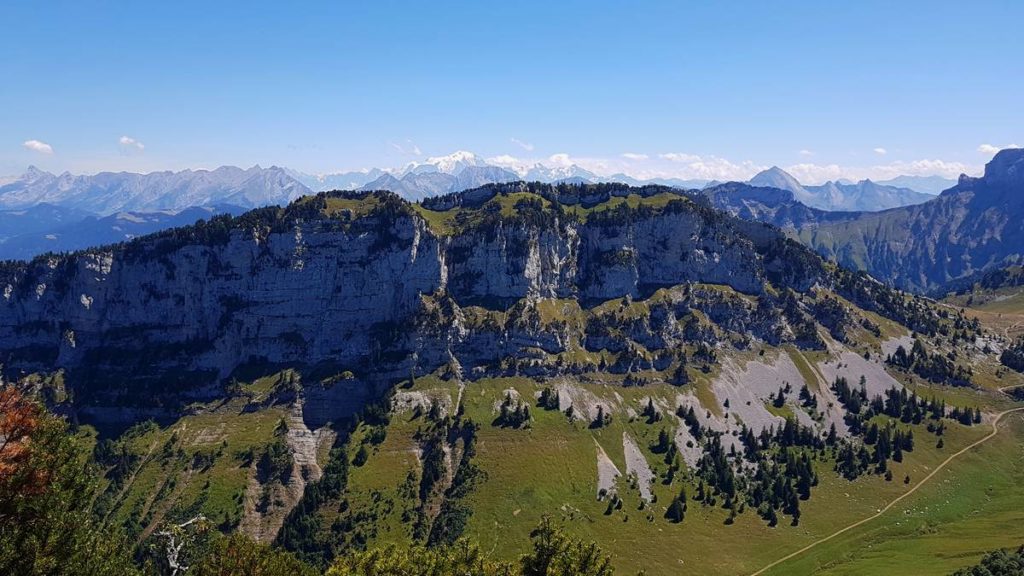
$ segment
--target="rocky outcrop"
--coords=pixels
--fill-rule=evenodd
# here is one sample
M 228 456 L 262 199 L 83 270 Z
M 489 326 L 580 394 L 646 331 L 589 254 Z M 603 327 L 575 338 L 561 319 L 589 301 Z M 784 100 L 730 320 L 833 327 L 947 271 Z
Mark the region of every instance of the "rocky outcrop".
M 803 292 L 826 277 L 820 261 L 770 228 L 738 221 L 676 194 L 671 202 L 602 208 L 582 217 L 556 196 L 575 187 L 549 187 L 531 192 L 554 205 L 544 207 L 538 198 L 508 202 L 529 189 L 510 185 L 465 194 L 480 208 L 466 208 L 465 198 L 438 199 L 471 214 L 457 230 L 439 229 L 428 222 L 442 213 L 426 213 L 388 193 L 326 195 L 303 199 L 284 209 L 270 208 L 161 233 L 118 246 L 0 266 L 0 359 L 8 370 L 65 370 L 79 403 L 98 412 L 105 406 L 173 407 L 190 399 L 217 396 L 220 383 L 242 367 L 307 366 L 304 382 L 307 411 L 321 423 L 356 409 L 391 382 L 446 367 L 468 377 L 503 364 L 585 347 L 586 329 L 563 322 L 529 322 L 528 307 L 499 321 L 487 315 L 546 298 L 573 299 L 586 306 L 617 298 L 644 299 L 658 289 L 696 283 L 723 285 L 742 295 L 765 296 L 768 283 Z M 778 343 L 789 331 L 779 313 L 736 299 L 706 298 L 686 292 L 675 305 L 661 305 L 655 315 L 615 337 L 636 339 L 607 345 L 634 351 L 638 361 L 664 367 L 671 357 L 650 358 L 636 346 L 661 349 L 710 332 L 683 318 L 697 308 L 729 329 Z M 609 200 L 628 188 L 604 185 L 577 195 L 574 200 Z M 318 379 L 316 375 L 349 373 L 345 379 Z M 351 208 L 326 210 L 328 200 Z

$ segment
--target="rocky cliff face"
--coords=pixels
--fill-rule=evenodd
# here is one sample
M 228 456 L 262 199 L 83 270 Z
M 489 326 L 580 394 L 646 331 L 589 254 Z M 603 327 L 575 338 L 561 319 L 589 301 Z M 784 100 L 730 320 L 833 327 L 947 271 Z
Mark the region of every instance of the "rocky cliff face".
M 307 366 L 311 374 L 345 374 L 344 378 L 326 378 L 306 392 L 344 412 L 394 381 L 446 367 L 469 374 L 502 370 L 540 350 L 556 355 L 598 343 L 624 350 L 632 346 L 621 332 L 538 319 L 538 301 L 565 298 L 585 307 L 617 298 L 644 299 L 659 289 L 702 283 L 721 285 L 739 294 L 769 298 L 768 285 L 805 291 L 827 277 L 821 262 L 768 227 L 739 221 L 664 190 L 641 190 L 610 186 L 588 190 L 587 204 L 567 204 L 554 187 L 536 191 L 512 184 L 438 200 L 439 211 L 409 204 L 388 193 L 321 195 L 301 200 L 284 209 L 270 208 L 161 233 L 121 245 L 22 263 L 0 263 L 0 358 L 8 371 L 64 369 L 81 407 L 136 406 L 145 409 L 179 406 L 191 398 L 209 398 L 238 370 L 261 365 Z M 696 308 L 713 317 L 723 305 L 745 310 L 748 320 L 730 328 L 766 339 L 786 339 L 788 321 L 778 311 L 679 291 L 656 321 L 633 326 L 627 332 L 649 350 L 634 355 L 644 361 L 695 335 L 716 333 L 684 321 Z

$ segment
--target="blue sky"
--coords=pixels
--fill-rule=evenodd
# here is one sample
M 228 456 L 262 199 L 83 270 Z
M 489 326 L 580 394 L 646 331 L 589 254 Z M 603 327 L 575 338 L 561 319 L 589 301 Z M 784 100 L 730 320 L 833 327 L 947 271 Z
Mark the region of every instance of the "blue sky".
M 905 173 L 976 171 L 991 155 L 988 147 L 1024 143 L 1024 114 L 1019 113 L 1024 77 L 1024 3 L 1018 2 L 513 2 L 332 2 L 324 4 L 268 2 L 15 2 L 0 6 L 0 174 L 20 173 L 30 163 L 55 171 L 147 170 L 234 165 L 284 165 L 312 173 L 401 164 L 462 149 L 509 162 L 572 160 L 597 169 L 651 174 L 740 173 L 773 164 L 795 169 L 801 179 Z

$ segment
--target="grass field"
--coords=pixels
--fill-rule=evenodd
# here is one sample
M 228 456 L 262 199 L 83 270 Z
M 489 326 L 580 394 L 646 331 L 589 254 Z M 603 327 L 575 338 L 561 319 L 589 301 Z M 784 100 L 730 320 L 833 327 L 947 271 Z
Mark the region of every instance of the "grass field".
M 947 574 L 959 567 L 975 563 L 986 552 L 995 548 L 1021 546 L 1024 538 L 1024 418 L 1015 414 L 1006 421 L 998 435 L 990 441 L 965 455 L 937 474 L 929 484 L 881 517 L 849 532 L 775 568 L 768 574 Z
M 870 474 L 851 482 L 836 476 L 830 460 L 818 462 L 821 483 L 803 505 L 800 526 L 790 526 L 787 517 L 772 529 L 750 509 L 726 526 L 727 510 L 690 501 L 685 522 L 673 525 L 663 518 L 666 507 L 681 486 L 679 482 L 667 487 L 659 481 L 667 466 L 651 449 L 661 428 L 674 428 L 678 421 L 670 414 L 650 425 L 638 415 L 650 396 L 657 405 L 671 405 L 678 389 L 664 384 L 633 388 L 592 384 L 586 389 L 615 407 L 612 422 L 604 428 L 590 429 L 585 421 L 572 422 L 561 412 L 532 409 L 533 420 L 528 430 L 491 427 L 496 406 L 511 388 L 523 399 L 533 398 L 543 386 L 528 379 L 512 378 L 476 381 L 467 386 L 463 397 L 466 415 L 481 424 L 475 461 L 488 476 L 468 497 L 474 511 L 466 533 L 488 552 L 503 558 L 514 558 L 527 549 L 530 531 L 545 514 L 555 517 L 570 533 L 597 542 L 612 555 L 622 573 L 630 574 L 641 568 L 651 575 L 688 573 L 745 575 L 846 525 L 866 517 L 906 491 L 952 453 L 989 433 L 989 426 L 948 425 L 942 450 L 936 447 L 936 437 L 916 426 L 917 447 L 902 463 L 893 463 L 894 481 Z M 977 559 L 985 550 L 1024 541 L 1024 525 L 1016 525 L 1024 488 L 1017 488 L 1021 476 L 1019 440 L 1024 439 L 1024 425 L 1016 417 L 992 443 L 950 466 L 896 509 L 868 525 L 774 570 L 772 574 L 823 572 L 849 574 L 877 573 L 942 574 Z M 376 542 L 408 542 L 411 535 L 400 515 L 415 503 L 402 496 L 399 480 L 415 469 L 415 421 L 408 415 L 394 418 L 386 440 L 363 467 L 351 475 L 351 505 L 372 505 L 374 495 L 394 503 L 389 512 L 378 517 Z M 658 479 L 652 487 L 657 501 L 642 506 L 639 491 L 625 474 L 627 466 L 622 439 L 625 432 L 637 443 Z M 597 499 L 597 443 L 623 474 L 617 484 L 623 507 L 607 515 L 607 502 Z M 969 398 L 988 408 L 1007 405 L 988 393 Z M 908 545 L 892 543 L 880 548 L 882 540 L 897 536 Z M 893 557 L 888 548 L 902 552 Z
M 551 515 L 571 534 L 594 541 L 611 554 L 620 573 L 631 574 L 640 568 L 653 576 L 684 573 L 751 574 L 770 563 L 874 512 L 912 487 L 948 455 L 989 433 L 990 427 L 948 424 L 942 450 L 923 426 L 915 427 L 916 449 L 901 463 L 892 463 L 893 482 L 871 473 L 851 482 L 835 475 L 830 458 L 817 463 L 821 483 L 802 506 L 800 525 L 791 527 L 788 516 L 772 529 L 750 509 L 739 515 L 734 525 L 726 525 L 727 510 L 690 501 L 685 521 L 675 525 L 663 518 L 667 505 L 683 484 L 663 485 L 667 464 L 651 450 L 661 429 L 674 430 L 679 421 L 668 411 L 680 389 L 664 384 L 627 388 L 612 384 L 588 384 L 580 387 L 613 407 L 613 419 L 605 428 L 591 429 L 585 420 L 570 421 L 561 411 L 536 408 L 532 399 L 545 386 L 527 378 L 484 379 L 467 385 L 462 396 L 466 416 L 481 424 L 474 461 L 487 475 L 467 499 L 473 510 L 466 533 L 489 553 L 508 560 L 527 550 L 529 533 L 544 515 Z M 880 517 L 773 569 L 767 574 L 944 574 L 975 561 L 991 548 L 1020 545 L 1024 535 L 1024 419 L 1013 414 L 993 440 L 956 460 L 910 497 Z M 167 428 L 148 427 L 127 441 L 141 460 L 114 498 L 110 517 L 141 532 L 166 517 L 196 510 L 216 520 L 239 518 L 249 470 L 237 455 L 268 444 L 285 411 L 273 408 L 247 413 L 228 403 L 215 412 L 187 416 Z M 359 519 L 358 535 L 369 545 L 412 542 L 411 516 L 416 507 L 415 483 L 420 471 L 416 434 L 427 425 L 423 415 L 409 410 L 393 415 L 384 441 L 373 447 L 365 465 L 351 467 L 345 498 L 348 518 Z M 625 433 L 636 443 L 655 475 L 653 503 L 643 503 L 634 480 L 626 475 L 627 459 L 622 440 Z M 531 404 L 532 422 L 528 429 L 492 427 L 496 407 L 511 389 Z M 597 495 L 597 444 L 622 474 L 616 484 L 623 507 L 607 515 L 608 504 Z M 942 389 L 947 401 L 982 405 L 987 411 L 1012 405 L 987 392 Z M 457 400 L 458 384 L 424 377 L 410 390 Z M 661 420 L 650 424 L 640 414 L 650 397 L 665 413 Z M 221 451 L 208 468 L 198 469 L 190 463 L 197 453 Z M 255 395 L 267 392 L 267 381 L 244 384 Z M 364 425 L 354 432 L 350 445 L 358 445 L 370 430 Z M 324 510 L 328 521 L 340 517 L 337 511 Z M 692 497 L 694 484 L 685 485 Z
M 1024 289 L 1017 287 L 971 293 L 959 296 L 949 296 L 942 301 L 951 306 L 964 309 L 968 317 L 977 318 L 996 333 L 1014 338 L 1024 335 Z

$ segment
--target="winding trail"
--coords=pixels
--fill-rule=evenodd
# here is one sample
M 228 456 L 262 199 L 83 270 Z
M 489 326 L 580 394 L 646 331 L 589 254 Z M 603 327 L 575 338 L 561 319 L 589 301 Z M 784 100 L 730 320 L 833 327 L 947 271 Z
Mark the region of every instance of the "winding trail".
M 1024 411 L 1024 405 L 997 413 L 991 424 L 992 430 L 988 435 L 966 446 L 948 457 L 913 487 L 887 504 L 875 514 L 853 523 L 811 543 L 773 562 L 750 575 L 758 576 L 787 561 L 799 556 L 817 546 L 871 521 L 881 516 L 902 501 L 913 494 L 952 461 L 965 453 L 995 437 L 998 432 L 998 424 L 1003 417 L 1012 413 Z M 1005 394 L 1008 389 L 1022 386 L 1021 384 L 999 388 L 998 391 Z

